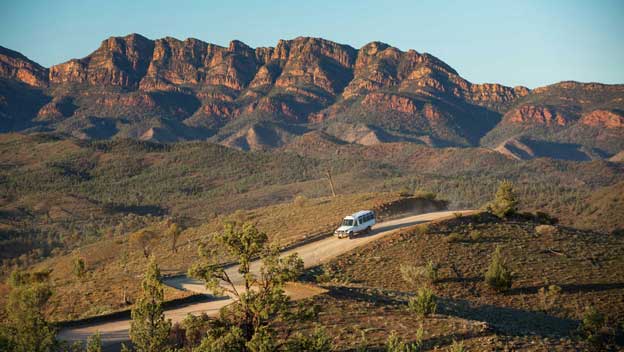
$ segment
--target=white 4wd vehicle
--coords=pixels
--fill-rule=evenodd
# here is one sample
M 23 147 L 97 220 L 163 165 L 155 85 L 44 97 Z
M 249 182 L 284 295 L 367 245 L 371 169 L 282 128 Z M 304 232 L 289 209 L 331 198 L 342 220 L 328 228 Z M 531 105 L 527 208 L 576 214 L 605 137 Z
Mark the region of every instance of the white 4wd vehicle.
M 346 237 L 350 238 L 357 234 L 370 232 L 372 227 L 376 222 L 375 213 L 371 211 L 367 210 L 365 211 L 360 211 L 344 218 L 339 228 L 335 230 L 334 235 L 340 238 Z

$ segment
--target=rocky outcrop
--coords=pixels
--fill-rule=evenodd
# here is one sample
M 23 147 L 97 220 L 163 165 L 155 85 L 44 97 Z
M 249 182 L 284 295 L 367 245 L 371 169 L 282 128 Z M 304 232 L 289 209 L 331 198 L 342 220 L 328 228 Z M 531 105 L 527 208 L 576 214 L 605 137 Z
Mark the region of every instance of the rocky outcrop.
M 517 86 L 512 88 L 497 84 L 473 84 L 468 87 L 469 93 L 468 95 L 471 101 L 488 104 L 497 103 L 510 103 L 521 97 L 528 95 L 530 91 L 528 88 L 521 86 Z
M 44 87 L 48 85 L 47 74 L 47 69 L 32 61 L 23 55 L 15 51 L 0 46 L 0 78 L 18 81 L 36 87 Z
M 275 82 L 275 86 L 283 88 L 290 87 L 300 87 L 311 86 L 316 87 L 329 94 L 334 96 L 340 93 L 352 78 L 352 69 L 356 55 L 356 50 L 349 46 L 339 44 L 322 39 L 300 37 L 290 41 L 280 41 L 272 59 L 287 60 L 280 75 Z
M 47 104 L 42 107 L 38 112 L 37 116 L 37 120 L 40 121 L 58 120 L 69 117 L 72 115 L 77 108 L 74 104 L 72 97 L 60 97 L 56 98 Z
M 586 114 L 581 118 L 580 123 L 588 126 L 595 127 L 601 127 L 611 129 L 620 128 L 624 128 L 624 115 L 612 111 L 606 110 L 595 110 Z
M 541 139 L 558 143 L 570 141 L 609 156 L 621 149 L 624 103 L 624 85 L 606 85 L 595 83 L 564 82 L 532 90 L 492 83 L 474 84 L 464 79 L 451 67 L 433 55 L 412 50 L 404 51 L 381 42 L 370 42 L 359 49 L 319 38 L 301 37 L 290 40 L 280 40 L 275 47 L 252 48 L 236 39 L 224 47 L 192 38 L 181 40 L 169 37 L 151 40 L 137 34 L 122 37 L 112 37 L 103 41 L 98 49 L 82 59 L 76 59 L 45 69 L 18 53 L 0 47 L 0 130 L 19 130 L 45 124 L 45 128 L 70 134 L 89 129 L 84 136 L 127 137 L 159 141 L 211 138 L 244 149 L 261 149 L 281 144 L 282 135 L 267 127 L 245 128 L 249 123 L 268 120 L 289 126 L 283 135 L 296 131 L 300 134 L 313 129 L 326 130 L 331 124 L 343 126 L 346 132 L 336 131 L 332 135 L 340 140 L 369 145 L 398 140 L 440 146 L 498 146 L 516 155 Z M 86 123 L 86 121 L 113 121 L 124 128 L 109 128 L 105 134 L 97 134 L 103 127 Z M 234 120 L 242 132 L 223 127 Z M 544 130 L 558 135 L 544 137 Z M 533 144 L 524 143 L 524 137 L 530 138 Z
M 362 105 L 369 108 L 383 111 L 392 110 L 407 114 L 415 114 L 418 110 L 414 102 L 409 98 L 391 94 L 379 93 L 371 93 L 366 95 L 362 102 Z
M 112 37 L 102 42 L 101 46 L 93 53 L 82 59 L 75 59 L 50 68 L 49 77 L 50 82 L 57 84 L 70 83 L 87 83 L 92 85 L 115 86 L 136 88 L 140 80 L 146 73 L 152 57 L 154 48 L 154 42 L 138 34 L 132 34 L 125 37 Z
M 475 104 L 489 106 L 507 104 L 519 98 L 528 94 L 529 90 L 524 87 L 511 88 L 497 84 L 472 84 L 459 76 L 457 72 L 436 57 L 426 53 L 421 54 L 413 50 L 403 52 L 384 43 L 372 42 L 359 49 L 354 71 L 354 77 L 343 93 L 343 98 L 348 99 L 371 91 L 388 90 L 397 90 L 404 93 L 415 94 L 427 97 L 456 98 L 463 99 Z
M 549 107 L 530 105 L 524 105 L 506 114 L 505 118 L 508 122 L 522 124 L 532 124 L 550 126 L 566 126 L 570 120 L 554 109 Z
M 111 94 L 99 96 L 95 101 L 95 103 L 107 109 L 118 107 L 138 107 L 144 109 L 151 109 L 156 107 L 157 103 L 152 96 L 146 93 L 141 93 L 137 94 L 126 95 L 120 94 Z

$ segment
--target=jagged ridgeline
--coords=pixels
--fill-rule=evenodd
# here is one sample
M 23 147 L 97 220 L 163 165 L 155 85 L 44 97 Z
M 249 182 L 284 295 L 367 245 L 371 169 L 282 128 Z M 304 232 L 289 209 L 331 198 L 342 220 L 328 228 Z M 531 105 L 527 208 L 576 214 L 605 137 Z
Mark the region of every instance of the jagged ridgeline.
M 327 143 L 351 143 L 371 145 L 400 141 L 437 147 L 454 146 L 466 147 L 483 146 L 495 149 L 510 158 L 527 159 L 544 156 L 564 159 L 583 160 L 611 158 L 624 149 L 624 85 L 607 85 L 592 83 L 563 82 L 542 88 L 508 87 L 498 84 L 474 84 L 464 79 L 450 66 L 432 55 L 411 50 L 405 52 L 381 42 L 372 42 L 359 49 L 318 38 L 299 37 L 291 40 L 280 40 L 275 47 L 252 48 L 237 40 L 224 47 L 194 39 L 179 40 L 171 37 L 151 40 L 137 34 L 105 39 L 98 49 L 88 56 L 45 68 L 16 52 L 0 47 L 0 131 L 53 131 L 84 139 L 129 138 L 161 142 L 208 140 L 239 149 L 267 149 L 288 146 L 309 132 L 320 133 Z

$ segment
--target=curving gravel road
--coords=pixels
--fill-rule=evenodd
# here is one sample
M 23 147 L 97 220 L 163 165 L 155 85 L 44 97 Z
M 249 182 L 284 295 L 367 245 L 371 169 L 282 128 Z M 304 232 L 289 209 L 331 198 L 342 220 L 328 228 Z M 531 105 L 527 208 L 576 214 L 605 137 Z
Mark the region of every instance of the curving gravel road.
M 358 236 L 352 239 L 340 239 L 333 237 L 323 239 L 283 252 L 283 257 L 296 252 L 303 259 L 305 268 L 315 267 L 351 250 L 389 234 L 398 229 L 452 216 L 456 213 L 467 213 L 471 210 L 461 211 L 442 211 L 409 216 L 380 223 L 374 226 L 370 234 Z M 128 341 L 128 335 L 130 320 L 125 319 L 111 321 L 78 326 L 62 329 L 58 335 L 59 339 L 69 341 L 81 341 L 99 331 L 101 335 L 103 345 L 108 352 L 118 350 L 121 342 Z M 214 299 L 206 302 L 194 303 L 165 311 L 166 318 L 171 319 L 174 323 L 182 320 L 189 314 L 196 314 L 206 313 L 212 316 L 216 316 L 222 307 L 232 302 L 230 297 L 215 297 Z M 209 294 L 202 282 L 185 276 L 165 278 L 164 283 L 175 288 Z M 298 283 L 288 284 L 285 289 L 292 299 L 302 299 L 322 293 L 324 290 L 315 286 Z M 240 274 L 236 271 L 236 267 L 232 267 L 227 270 L 231 278 L 236 282 L 243 282 Z M 258 260 L 251 264 L 251 271 L 257 272 L 261 264 Z

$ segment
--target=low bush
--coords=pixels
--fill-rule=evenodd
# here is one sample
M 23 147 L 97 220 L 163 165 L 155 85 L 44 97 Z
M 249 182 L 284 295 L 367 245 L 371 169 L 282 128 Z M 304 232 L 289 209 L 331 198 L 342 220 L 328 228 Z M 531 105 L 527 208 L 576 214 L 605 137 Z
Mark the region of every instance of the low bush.
M 510 289 L 512 284 L 513 276 L 512 272 L 508 268 L 504 259 L 501 254 L 501 247 L 497 246 L 492 256 L 491 262 L 485 275 L 485 282 L 493 289 L 498 292 L 504 292 Z
M 454 243 L 461 242 L 465 240 L 465 236 L 461 233 L 453 232 L 454 233 L 450 233 L 446 238 L 446 241 L 449 243 Z
M 418 224 L 420 225 L 416 225 L 414 228 L 413 234 L 416 235 L 422 235 L 426 234 L 429 230 L 429 225 L 427 224 Z
M 320 284 L 336 283 L 345 284 L 349 283 L 350 279 L 342 272 L 331 265 L 326 264 L 322 266 L 322 272 L 315 276 L 315 281 Z
M 433 290 L 426 286 L 422 286 L 424 287 L 419 288 L 415 296 L 410 298 L 408 301 L 408 310 L 416 314 L 420 317 L 425 317 L 435 313 L 437 307 L 436 298 L 434 294 Z
M 609 335 L 604 315 L 591 305 L 586 308 L 581 321 L 580 330 L 581 334 L 590 345 L 597 350 L 601 350 L 604 346 L 608 344 Z
M 459 341 L 459 342 L 454 340 L 450 347 L 450 352 L 465 352 L 466 350 L 463 341 Z
M 439 269 L 439 265 L 431 260 L 429 260 L 425 266 L 424 269 L 425 276 L 431 285 L 437 282 L 438 278 Z
M 549 312 L 557 307 L 560 296 L 562 290 L 560 286 L 555 285 L 551 285 L 546 288 L 544 287 L 539 289 L 538 293 L 538 297 L 541 310 L 545 312 Z
M 310 335 L 307 336 L 297 332 L 292 339 L 287 342 L 286 351 L 293 351 L 328 352 L 332 350 L 332 341 L 323 327 L 317 325 Z M 259 348 L 258 351 L 264 351 L 264 349 Z M 265 349 L 268 350 L 273 350 L 271 349 Z
M 72 271 L 74 275 L 78 278 L 83 278 L 86 272 L 86 265 L 84 259 L 80 258 L 74 258 L 73 262 L 72 263 Z
M 412 195 L 416 198 L 420 198 L 430 200 L 434 200 L 437 198 L 437 194 L 433 192 L 422 190 L 418 190 Z
M 419 287 L 425 285 L 431 285 L 435 283 L 438 279 L 439 265 L 430 260 L 423 266 L 405 265 L 401 265 L 400 269 L 403 280 L 409 285 L 413 288 Z
M 422 343 L 424 332 L 421 326 L 416 332 L 415 337 L 415 341 L 410 343 L 411 342 L 406 342 L 401 339 L 396 332 L 397 331 L 392 331 L 387 340 L 386 345 L 386 352 L 416 352 L 421 351 L 422 347 Z
M 477 230 L 472 230 L 469 235 L 471 240 L 474 242 L 476 242 L 480 240 L 483 236 L 481 231 Z
M 407 187 L 403 187 L 399 192 L 399 196 L 405 198 L 412 197 L 413 195 L 412 191 Z

